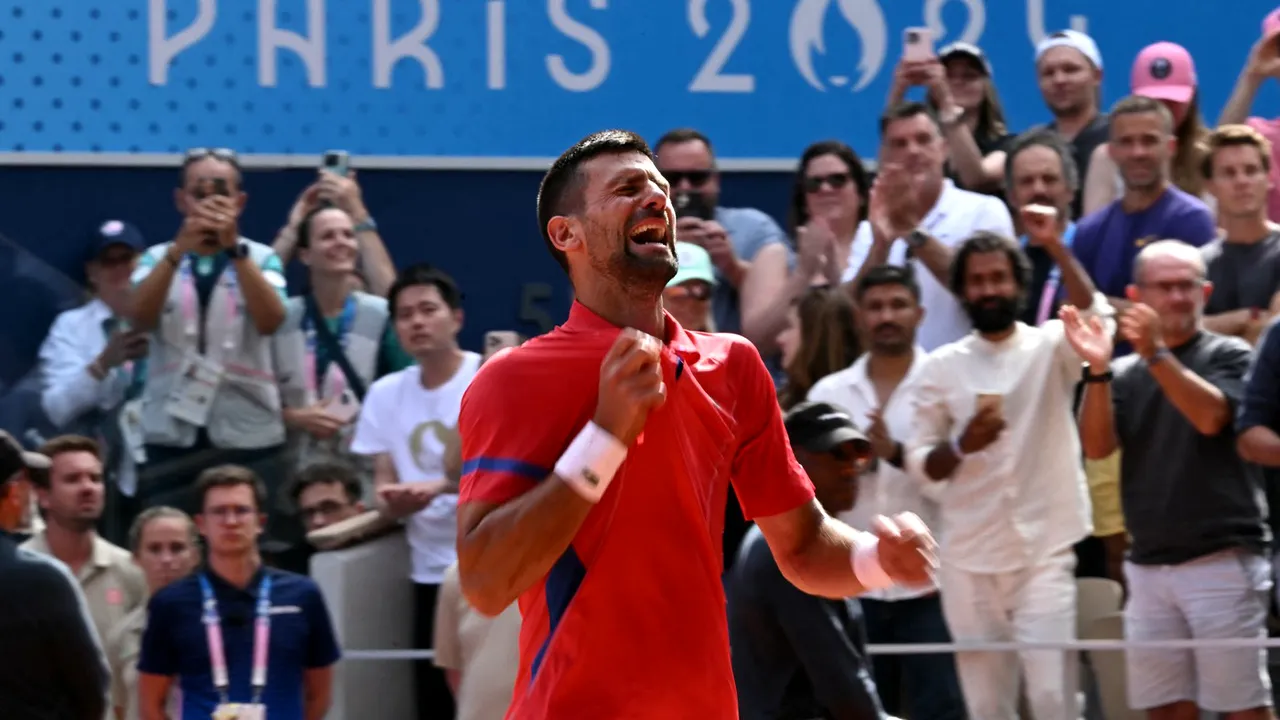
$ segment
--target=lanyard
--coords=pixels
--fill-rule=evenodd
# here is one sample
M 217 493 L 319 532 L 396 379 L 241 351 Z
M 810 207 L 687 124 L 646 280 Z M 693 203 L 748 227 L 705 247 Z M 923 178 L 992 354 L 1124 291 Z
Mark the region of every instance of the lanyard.
M 205 625 L 214 687 L 220 695 L 222 704 L 228 703 L 229 683 L 221 623 L 212 587 L 206 575 L 202 572 L 199 576 L 203 597 L 204 608 L 202 618 Z M 271 576 L 264 573 L 259 587 L 255 625 L 251 682 L 253 693 L 253 703 L 259 703 L 267 682 L 267 663 L 270 632 L 270 602 Z
M 182 300 L 181 304 L 186 334 L 189 338 L 195 338 L 198 334 L 198 324 L 200 317 L 191 255 L 185 255 L 180 266 L 180 282 L 182 286 Z M 227 326 L 223 346 L 228 352 L 234 348 L 234 339 L 231 331 L 238 313 L 237 302 L 237 278 L 234 266 L 228 265 L 223 272 L 227 302 Z
M 1036 317 L 1036 326 L 1041 325 L 1049 319 L 1061 284 L 1061 268 L 1055 264 L 1051 269 L 1044 286 L 1038 306 Z M 1065 249 L 1070 251 L 1075 237 L 1076 225 L 1070 222 L 1063 233 L 1062 242 Z M 1020 237 L 1020 243 L 1025 251 L 1030 241 L 1027 234 Z
M 345 375 L 341 372 L 331 372 L 336 364 L 334 358 L 329 358 L 326 374 L 331 377 L 331 390 L 327 393 L 323 393 L 323 379 L 319 375 L 317 360 L 317 349 L 316 331 L 310 313 L 304 313 L 304 323 L 307 353 L 305 373 L 311 394 L 318 400 L 327 397 L 334 398 L 340 396 L 346 387 Z M 354 321 L 356 310 L 356 301 L 353 295 L 348 295 L 342 310 L 336 335 L 340 348 L 344 350 Z

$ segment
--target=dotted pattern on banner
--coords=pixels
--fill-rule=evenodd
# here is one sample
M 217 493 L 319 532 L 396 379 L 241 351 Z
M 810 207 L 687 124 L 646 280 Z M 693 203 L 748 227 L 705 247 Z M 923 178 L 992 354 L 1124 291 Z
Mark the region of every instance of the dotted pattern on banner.
M 216 16 L 209 33 L 170 61 L 165 85 L 149 83 L 148 3 L 113 0 L 0 0 L 0 151 L 79 152 L 181 152 L 192 146 L 227 146 L 244 153 L 317 153 L 339 147 L 357 154 L 416 155 L 518 154 L 520 138 L 510 138 L 510 117 L 518 115 L 528 95 L 486 89 L 485 3 L 438 2 L 442 18 L 427 44 L 442 61 L 445 88 L 426 90 L 424 68 L 413 58 L 404 58 L 392 68 L 390 88 L 375 88 L 372 68 L 373 12 L 377 0 L 277 0 L 275 27 L 308 38 L 309 6 L 325 13 L 324 87 L 310 87 L 304 60 L 289 48 L 276 48 L 277 86 L 259 85 L 259 9 L 267 0 L 214 0 Z M 418 27 L 424 6 L 437 0 L 390 0 L 390 38 L 396 39 Z M 170 38 L 195 22 L 200 0 L 166 0 L 165 37 Z M 521 1 L 508 6 L 508 27 L 514 20 Z M 508 83 L 521 74 L 508 62 Z M 521 43 L 512 37 L 508 53 Z

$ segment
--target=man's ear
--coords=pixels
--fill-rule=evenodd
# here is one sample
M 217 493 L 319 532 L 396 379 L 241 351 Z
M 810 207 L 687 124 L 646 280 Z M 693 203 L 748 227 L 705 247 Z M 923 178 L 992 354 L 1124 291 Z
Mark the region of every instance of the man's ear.
M 555 216 L 548 221 L 547 230 L 551 244 L 558 250 L 566 254 L 580 250 L 582 246 L 582 239 L 583 235 L 580 221 L 568 216 Z

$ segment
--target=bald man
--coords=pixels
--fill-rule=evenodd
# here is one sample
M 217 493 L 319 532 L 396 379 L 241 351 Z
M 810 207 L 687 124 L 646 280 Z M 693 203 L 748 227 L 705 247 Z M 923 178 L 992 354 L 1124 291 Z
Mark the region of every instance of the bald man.
M 1079 429 L 1086 457 L 1100 460 L 1120 448 L 1122 502 L 1132 545 L 1124 569 L 1130 593 L 1124 616 L 1127 640 L 1265 638 L 1271 576 L 1259 470 L 1238 456 L 1232 415 L 1242 396 L 1252 350 L 1244 340 L 1203 330 L 1204 307 L 1212 291 L 1199 250 L 1181 241 L 1163 240 L 1150 244 L 1138 254 L 1127 296 L 1134 304 L 1120 320 L 1121 337 L 1133 345 L 1136 353 L 1111 362 L 1113 340 L 1098 324 L 1085 321 L 1070 307 L 1063 313 L 1069 339 L 1088 363 Z M 1197 710 L 1226 714 L 1230 719 L 1270 718 L 1271 697 L 1263 648 L 1211 650 L 1131 650 L 1127 655 L 1129 706 L 1146 711 L 1152 720 L 1198 717 Z

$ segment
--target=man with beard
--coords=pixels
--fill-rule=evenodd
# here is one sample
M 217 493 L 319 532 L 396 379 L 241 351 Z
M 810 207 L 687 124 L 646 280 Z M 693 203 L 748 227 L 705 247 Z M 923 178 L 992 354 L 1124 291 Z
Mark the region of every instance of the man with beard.
M 644 140 L 626 131 L 604 131 L 583 139 L 554 162 L 539 187 L 538 216 L 549 251 L 568 273 L 577 298 L 566 323 L 556 330 L 495 356 L 482 367 L 463 398 L 459 420 L 464 464 L 458 510 L 457 550 L 462 591 L 479 612 L 496 616 L 519 597 L 522 621 L 519 675 L 509 718 L 611 717 L 737 719 L 722 579 L 721 512 L 731 480 L 747 517 L 755 519 L 785 578 L 809 594 L 840 599 L 891 585 L 929 583 L 934 541 L 918 517 L 875 518 L 875 533 L 857 532 L 828 516 L 814 498 L 814 488 L 791 452 L 773 382 L 757 350 L 739 335 L 688 332 L 663 310 L 660 296 L 677 269 L 671 192 Z
M 1172 185 L 1169 179 L 1169 162 L 1177 147 L 1172 116 L 1164 104 L 1152 98 L 1132 96 L 1118 102 L 1112 109 L 1109 152 L 1119 170 L 1124 186 L 1122 197 L 1080 221 L 1073 246 L 1075 254 L 1100 291 L 1106 295 L 1113 306 L 1122 310 L 1129 306 L 1125 289 L 1131 282 L 1135 259 L 1140 250 L 1153 239 L 1178 239 L 1195 246 L 1201 246 L 1216 238 L 1217 228 L 1211 212 L 1202 201 Z
M 79 581 L 86 597 L 99 638 L 105 638 L 114 626 L 146 600 L 146 585 L 143 575 L 128 551 L 99 537 L 95 528 L 104 508 L 103 466 L 100 445 L 95 441 L 83 436 L 63 435 L 49 441 L 38 451 L 51 460 L 48 471 L 30 473 L 47 526 L 20 547 L 27 550 L 51 556 L 65 564 Z
M 961 245 L 955 258 L 951 287 L 971 317 L 975 329 L 969 336 L 933 352 L 916 383 L 915 433 L 905 452 L 909 469 L 919 476 L 941 484 L 940 583 L 947 624 L 958 643 L 991 641 L 1064 642 L 1076 638 L 1075 545 L 1091 531 L 1088 496 L 1072 409 L 1075 390 L 1082 373 L 1082 360 L 1065 338 L 1062 321 L 1053 320 L 1035 328 L 1016 321 L 1026 301 L 1030 264 L 1013 239 L 980 232 Z M 1035 718 L 1076 718 L 1077 660 L 1072 652 L 1026 651 L 1018 653 L 958 652 L 955 659 L 970 717 L 985 720 L 1016 720 L 1019 676 Z M 1062 242 L 1061 225 L 1052 209 L 1022 208 L 1022 223 L 1033 245 L 1043 247 L 1061 268 L 1068 301 L 1092 316 L 1109 315 L 1110 308 Z
M 837 517 L 855 527 L 866 525 L 875 515 L 911 511 L 935 527 L 939 513 L 937 497 L 943 486 L 922 482 L 905 471 L 903 439 L 909 438 L 915 415 L 914 383 L 927 359 L 927 353 L 915 343 L 916 330 L 925 312 L 920 305 L 920 289 L 910 269 L 889 265 L 870 269 L 860 282 L 856 296 L 860 329 L 870 348 L 853 366 L 820 379 L 809 391 L 808 399 L 845 408 L 862 423 L 878 461 L 858 478 L 857 504 Z M 919 720 L 943 720 L 963 717 L 963 704 L 953 658 L 948 654 L 873 656 L 874 679 L 884 706 L 894 716 L 908 715 Z M 869 592 L 861 597 L 869 643 L 950 643 L 937 588 L 931 585 L 910 589 L 900 588 Z M 903 708 L 903 683 L 912 689 Z
M 1121 319 L 1121 335 L 1137 353 L 1112 362 L 1112 332 L 1063 309 L 1070 342 L 1088 363 L 1079 431 L 1086 457 L 1101 458 L 1121 449 L 1121 485 L 1124 514 L 1132 545 L 1124 568 L 1130 591 L 1124 621 L 1126 639 L 1139 641 L 1266 638 L 1271 568 L 1266 556 L 1268 539 L 1258 468 L 1238 456 L 1232 418 L 1244 395 L 1244 378 L 1252 354 L 1246 342 L 1202 329 L 1203 309 L 1211 291 L 1200 252 L 1183 242 L 1161 240 L 1139 253 L 1128 294 L 1134 304 Z M 1273 718 L 1265 648 L 1131 650 L 1126 653 L 1129 706 L 1157 719 L 1198 718 L 1202 711 L 1234 718 Z M 1250 427 L 1254 414 L 1241 416 L 1241 427 Z

